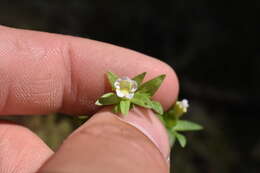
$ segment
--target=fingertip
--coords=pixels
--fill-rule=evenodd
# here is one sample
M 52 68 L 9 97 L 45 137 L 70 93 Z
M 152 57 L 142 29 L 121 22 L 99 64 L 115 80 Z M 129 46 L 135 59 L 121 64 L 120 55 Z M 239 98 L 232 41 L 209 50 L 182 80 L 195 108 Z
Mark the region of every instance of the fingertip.
M 36 172 L 42 165 L 53 153 L 49 147 L 39 138 L 28 129 L 19 125 L 5 121 L 0 121 L 0 135 L 1 139 L 0 144 L 0 172 L 17 172 L 21 173 Z

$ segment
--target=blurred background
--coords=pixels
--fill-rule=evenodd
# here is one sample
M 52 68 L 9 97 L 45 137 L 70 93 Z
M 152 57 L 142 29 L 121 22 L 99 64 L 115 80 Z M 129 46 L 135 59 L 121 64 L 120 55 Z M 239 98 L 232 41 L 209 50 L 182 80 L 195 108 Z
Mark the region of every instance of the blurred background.
M 94 0 L 29 0 L 25 1 L 13 0 L 1 0 L 0 11 L 0 24 L 13 27 L 59 33 L 89 38 L 106 42 L 129 48 L 160 59 L 171 65 L 176 71 L 179 77 L 181 86 L 180 98 L 189 98 L 191 105 L 190 111 L 185 118 L 201 124 L 205 127 L 205 131 L 184 133 L 188 136 L 188 145 L 184 150 L 177 146 L 173 150 L 171 157 L 172 168 L 171 172 L 182 173 L 228 173 L 232 172 L 241 173 L 260 173 L 260 165 L 259 110 L 257 106 L 260 100 L 260 82 L 259 77 L 260 73 L 259 40 L 258 32 L 260 25 L 257 19 L 257 13 L 260 7 L 258 2 L 252 1 L 186 0 L 165 0 L 161 1 L 149 0 L 112 0 L 108 1 Z M 22 117 L 22 116 L 10 118 L 28 127 L 38 134 L 49 146 L 55 150 L 66 136 L 73 130 L 78 127 L 78 123 L 73 117 L 62 115 L 50 115 L 46 116 Z

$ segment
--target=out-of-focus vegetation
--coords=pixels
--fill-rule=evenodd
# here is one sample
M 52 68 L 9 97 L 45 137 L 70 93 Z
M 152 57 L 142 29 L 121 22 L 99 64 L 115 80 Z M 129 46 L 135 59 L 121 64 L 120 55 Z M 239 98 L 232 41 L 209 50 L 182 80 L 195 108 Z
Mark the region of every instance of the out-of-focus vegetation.
M 177 71 L 181 85 L 181 97 L 188 98 L 191 102 L 191 110 L 185 117 L 203 125 L 206 130 L 196 133 L 188 133 L 188 146 L 184 150 L 176 147 L 171 154 L 173 172 L 190 173 L 199 173 L 203 172 L 216 173 L 227 173 L 231 172 L 242 173 L 260 173 L 260 162 L 259 117 L 258 103 L 260 99 L 260 82 L 259 78 L 260 70 L 259 46 L 257 46 L 259 23 L 257 19 L 257 14 L 259 7 L 259 3 L 254 1 L 184 0 L 168 0 L 160 1 L 148 0 L 131 1 L 69 0 L 30 0 L 26 1 L 10 0 L 2 0 L 0 8 L 1 12 L 0 19 L 1 24 L 15 27 L 67 34 L 95 39 L 115 44 L 133 49 L 158 58 L 168 63 Z M 34 131 L 48 143 L 53 149 L 57 148 L 63 139 L 76 127 L 74 119 L 66 116 L 58 115 L 50 115 L 48 116 L 16 117 L 15 120 L 25 125 Z

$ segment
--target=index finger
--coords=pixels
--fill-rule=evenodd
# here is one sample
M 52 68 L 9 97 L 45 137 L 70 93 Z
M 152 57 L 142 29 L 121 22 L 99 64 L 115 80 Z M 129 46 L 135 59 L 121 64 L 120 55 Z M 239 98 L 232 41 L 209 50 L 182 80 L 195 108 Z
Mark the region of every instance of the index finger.
M 43 114 L 53 112 L 62 112 L 72 114 L 92 113 L 96 112 L 98 108 L 94 103 L 98 97 L 109 90 L 108 84 L 104 75 L 107 71 L 111 71 L 119 75 L 131 77 L 143 72 L 148 72 L 147 76 L 147 80 L 160 74 L 166 74 L 166 79 L 154 97 L 154 99 L 162 103 L 165 109 L 169 107 L 177 97 L 178 89 L 178 83 L 176 75 L 170 66 L 158 60 L 136 52 L 123 48 L 92 40 L 54 34 L 16 29 L 5 27 L 0 27 L 0 114 Z

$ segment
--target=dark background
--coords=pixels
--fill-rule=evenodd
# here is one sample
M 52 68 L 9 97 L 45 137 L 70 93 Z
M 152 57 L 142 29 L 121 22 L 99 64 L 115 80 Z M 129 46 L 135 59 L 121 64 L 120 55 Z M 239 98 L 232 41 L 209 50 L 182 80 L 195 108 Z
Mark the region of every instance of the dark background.
M 260 28 L 258 14 L 259 2 L 251 1 L 189 0 L 166 0 L 156 1 L 134 0 L 130 1 L 124 0 L 119 1 L 113 0 L 30 0 L 24 1 L 0 0 L 0 24 L 20 28 L 38 30 L 66 34 L 94 39 L 107 42 L 132 49 L 157 58 L 170 64 L 176 71 L 179 77 L 181 86 L 181 93 L 180 98 L 188 98 L 191 103 L 191 110 L 185 117 L 201 124 L 206 128 L 203 132 L 187 133 L 188 139 L 188 146 L 183 150 L 177 145 L 172 153 L 172 171 L 179 173 L 225 173 L 229 172 L 244 173 L 260 173 L 259 109 L 258 104 L 260 100 L 260 81 L 259 36 L 258 32 Z M 33 130 L 47 142 L 54 150 L 59 145 L 61 140 L 73 129 L 77 126 L 70 117 L 66 117 L 59 115 L 54 116 L 50 115 L 26 118 L 22 117 L 15 119 Z

